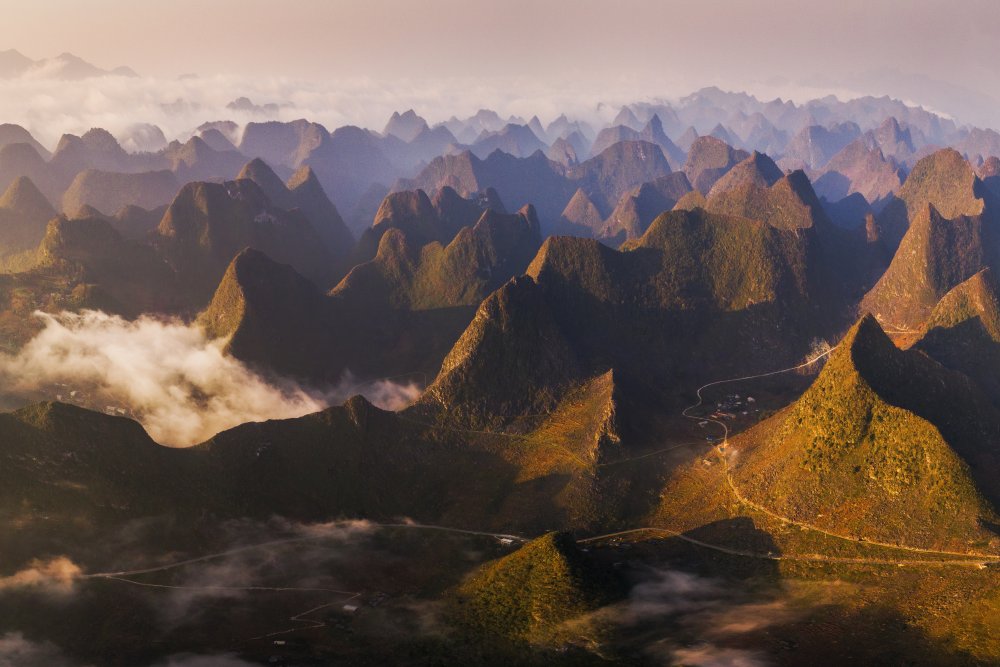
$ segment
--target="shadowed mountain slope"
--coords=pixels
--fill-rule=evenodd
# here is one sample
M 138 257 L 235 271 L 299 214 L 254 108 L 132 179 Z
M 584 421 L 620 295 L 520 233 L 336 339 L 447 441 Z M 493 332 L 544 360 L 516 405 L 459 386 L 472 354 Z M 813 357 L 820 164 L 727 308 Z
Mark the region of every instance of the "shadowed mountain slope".
M 245 165 L 237 178 L 253 180 L 260 187 L 273 205 L 286 210 L 299 209 L 305 216 L 324 241 L 332 256 L 339 261 L 343 262 L 353 249 L 354 239 L 336 208 L 327 196 L 311 167 L 302 167 L 294 173 L 287 183 L 282 182 L 275 172 L 261 159 L 255 159 Z
M 221 184 L 197 182 L 185 185 L 168 208 L 156 231 L 156 242 L 160 252 L 178 275 L 179 280 L 195 293 L 208 295 L 218 283 L 233 257 L 246 246 L 268 253 L 279 261 L 290 263 L 320 286 L 329 283 L 335 274 L 334 260 L 322 238 L 302 212 L 295 210 L 289 212 L 274 206 L 256 183 L 246 178 Z
M 470 326 L 449 355 L 421 403 L 445 406 L 451 415 L 473 425 L 504 423 L 522 413 L 545 413 L 572 386 L 613 369 L 617 385 L 629 393 L 642 386 L 644 398 L 654 402 L 671 393 L 666 388 L 693 378 L 704 364 L 733 373 L 755 366 L 753 349 L 777 349 L 796 359 L 833 319 L 829 303 L 814 296 L 822 293 L 812 233 L 779 229 L 757 221 L 713 214 L 701 210 L 668 212 L 657 218 L 643 236 L 617 251 L 590 239 L 549 237 L 527 270 L 527 276 L 508 284 L 485 301 Z M 474 389 L 489 384 L 489 392 Z
M 200 319 L 213 336 L 231 336 L 228 351 L 241 359 L 282 374 L 307 378 L 319 382 L 337 382 L 347 369 L 366 379 L 403 374 L 433 373 L 472 316 L 476 304 L 507 279 L 522 272 L 540 244 L 537 219 L 529 208 L 512 216 L 487 210 L 473 226 L 461 228 L 447 246 L 437 241 L 411 242 L 409 230 L 391 227 L 382 237 L 375 258 L 356 267 L 326 297 L 289 267 L 276 263 L 259 253 L 243 252 L 231 263 L 211 303 Z
M 962 372 L 977 382 L 996 404 L 1000 406 L 1000 293 L 993 270 L 988 268 L 980 271 L 945 294 L 931 312 L 921 337 L 913 346 L 948 368 Z
M 984 215 L 958 215 L 950 219 L 943 215 L 931 204 L 925 204 L 923 211 L 916 214 L 886 272 L 862 301 L 861 308 L 872 313 L 887 326 L 898 329 L 917 329 L 924 323 L 939 300 L 951 289 L 987 266 L 997 267 L 1000 256 L 1000 239 L 992 218 Z
M 659 214 L 672 210 L 679 200 L 692 189 L 684 172 L 675 172 L 642 185 L 624 194 L 604 224 L 601 235 L 613 244 L 618 244 L 641 237 Z

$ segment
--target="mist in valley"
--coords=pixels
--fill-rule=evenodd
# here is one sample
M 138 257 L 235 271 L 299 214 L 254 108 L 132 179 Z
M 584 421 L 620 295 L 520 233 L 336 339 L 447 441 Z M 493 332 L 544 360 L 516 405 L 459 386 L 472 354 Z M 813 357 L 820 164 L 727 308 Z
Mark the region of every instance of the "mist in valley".
M 132 321 L 98 311 L 84 311 L 80 313 L 36 314 L 44 328 L 15 355 L 0 355 L 0 396 L 9 407 L 37 400 L 65 401 L 141 422 L 155 442 L 174 447 L 190 446 L 204 441 L 219 432 L 247 422 L 297 417 L 339 404 L 354 394 L 363 394 L 377 406 L 391 410 L 402 409 L 421 395 L 418 385 L 385 380 L 361 381 L 348 373 L 334 386 L 310 389 L 286 378 L 265 378 L 225 352 L 226 339 L 210 339 L 200 326 L 154 316 L 144 316 Z

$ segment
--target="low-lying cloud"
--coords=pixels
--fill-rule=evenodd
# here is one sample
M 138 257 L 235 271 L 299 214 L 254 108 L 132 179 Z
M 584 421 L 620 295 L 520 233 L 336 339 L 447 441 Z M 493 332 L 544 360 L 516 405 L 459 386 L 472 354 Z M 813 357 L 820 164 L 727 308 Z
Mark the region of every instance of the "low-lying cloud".
M 25 638 L 21 632 L 10 632 L 0 636 L 0 667 L 69 667 L 74 664 L 51 642 L 36 642 Z
M 637 629 L 644 634 L 657 632 L 652 628 L 661 627 L 664 633 L 662 640 L 646 642 L 646 652 L 655 662 L 670 665 L 680 664 L 704 667 L 764 667 L 772 663 L 763 652 L 744 647 L 746 640 L 764 633 L 770 628 L 793 620 L 797 615 L 780 595 L 753 596 L 742 587 L 720 579 L 703 577 L 681 570 L 650 568 L 642 572 L 630 591 L 628 600 L 606 610 L 608 620 L 622 627 L 626 633 Z
M 124 139 L 135 123 L 156 125 L 168 140 L 185 140 L 204 122 L 229 119 L 241 125 L 253 121 L 306 119 L 324 124 L 329 130 L 345 125 L 357 125 L 381 131 L 392 112 L 413 108 L 431 123 L 471 116 L 484 107 L 493 109 L 505 118 L 512 115 L 527 119 L 537 114 L 544 124 L 564 113 L 572 118 L 600 124 L 610 122 L 623 104 L 674 99 L 715 82 L 696 77 L 676 77 L 672 73 L 668 80 L 658 80 L 653 86 L 646 76 L 617 76 L 613 82 L 582 79 L 552 81 L 529 76 L 481 78 L 458 77 L 382 80 L 365 77 L 331 80 L 307 80 L 284 77 L 222 75 L 178 78 L 110 76 L 74 81 L 35 77 L 0 80 L 0 121 L 23 125 L 51 151 L 63 133 L 81 134 L 93 127 L 101 127 Z M 758 82 L 752 89 L 764 99 L 789 96 L 801 102 L 833 93 L 845 100 L 859 96 L 858 90 L 829 85 L 813 87 L 794 84 L 766 85 Z M 230 102 L 245 96 L 258 106 L 276 104 L 277 111 L 261 114 L 259 110 L 228 108 Z
M 605 89 L 601 94 L 581 95 L 579 87 L 513 79 L 486 82 L 466 78 L 386 82 L 360 77 L 348 80 L 313 81 L 276 77 L 216 76 L 172 79 L 149 77 L 137 78 L 111 76 L 74 81 L 35 77 L 0 80 L 0 120 L 22 125 L 52 151 L 63 133 L 81 134 L 92 127 L 102 127 L 117 136 L 125 136 L 136 122 L 158 126 L 168 139 L 186 140 L 201 123 L 226 119 L 242 124 L 253 121 L 307 119 L 324 124 L 329 129 L 350 124 L 381 130 L 392 112 L 414 108 L 431 122 L 445 121 L 452 115 L 467 117 L 486 106 L 505 116 L 515 114 L 528 118 L 535 114 L 549 121 L 564 112 L 574 117 L 609 120 L 618 111 L 609 104 L 598 108 L 599 102 L 632 102 L 649 97 L 638 84 L 629 86 L 616 95 Z M 277 112 L 263 114 L 251 109 L 231 109 L 227 105 L 242 96 L 259 105 L 276 104 Z M 510 96 L 510 90 L 519 90 L 518 96 Z
M 46 560 L 32 560 L 27 567 L 9 576 L 0 577 L 0 591 L 12 589 L 32 589 L 55 593 L 68 593 L 72 591 L 75 582 L 82 572 L 81 568 L 66 556 L 61 556 Z
M 226 548 L 220 557 L 174 569 L 168 587 L 148 589 L 156 600 L 160 619 L 169 629 L 198 622 L 201 613 L 212 606 L 213 601 L 224 600 L 233 605 L 251 605 L 260 592 L 252 587 L 273 587 L 287 595 L 307 595 L 338 600 L 349 595 L 341 592 L 359 572 L 346 564 L 357 561 L 371 564 L 372 557 L 369 540 L 378 529 L 377 525 L 364 521 L 339 521 L 317 524 L 302 524 L 275 517 L 268 521 L 237 520 L 225 523 L 217 528 Z
M 202 328 L 179 321 L 144 316 L 132 321 L 97 311 L 55 314 L 35 313 L 44 323 L 43 329 L 15 355 L 0 356 L 0 385 L 8 398 L 60 400 L 138 420 L 156 442 L 172 446 L 187 446 L 201 442 L 221 431 L 246 422 L 299 417 L 343 401 L 353 393 L 362 393 L 380 407 L 398 410 L 420 395 L 416 384 L 399 385 L 386 380 L 360 384 L 350 377 L 328 390 L 309 390 L 289 381 L 268 381 L 224 352 L 225 339 L 209 339 Z
M 373 404 L 382 409 L 396 411 L 408 406 L 421 396 L 422 390 L 419 384 L 413 381 L 402 383 L 387 379 L 378 379 L 366 382 L 356 378 L 348 370 L 337 385 L 324 393 L 332 400 L 339 397 L 336 402 L 341 402 L 346 398 L 354 395 L 361 394 Z
M 692 667 L 765 667 L 771 663 L 758 651 L 733 648 L 721 648 L 707 644 L 698 646 L 675 649 L 671 657 L 671 664 L 677 664 Z

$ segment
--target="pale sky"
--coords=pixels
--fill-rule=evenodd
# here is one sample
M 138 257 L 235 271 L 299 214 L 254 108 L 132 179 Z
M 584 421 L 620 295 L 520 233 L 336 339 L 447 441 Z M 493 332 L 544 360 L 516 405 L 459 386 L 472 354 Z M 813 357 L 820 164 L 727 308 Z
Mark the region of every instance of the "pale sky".
M 482 85 L 519 79 L 546 85 L 575 86 L 592 93 L 621 86 L 668 98 L 708 85 L 800 99 L 825 92 L 889 94 L 984 125 L 999 115 L 992 96 L 1000 83 L 1000 66 L 995 54 L 1000 36 L 1000 3 L 993 0 L 693 0 L 493 0 L 164 0 L 0 0 L 4 6 L 0 48 L 15 48 L 36 59 L 70 51 L 102 67 L 128 65 L 147 77 L 174 77 L 184 73 L 322 81 L 361 79 L 382 82 L 477 78 Z

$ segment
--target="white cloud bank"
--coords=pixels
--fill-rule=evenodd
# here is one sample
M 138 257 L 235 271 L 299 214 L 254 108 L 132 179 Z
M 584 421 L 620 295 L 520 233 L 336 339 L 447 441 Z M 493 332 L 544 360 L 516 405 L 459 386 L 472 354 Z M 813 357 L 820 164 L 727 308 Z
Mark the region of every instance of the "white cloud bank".
M 414 400 L 421 392 L 415 384 L 398 385 L 386 380 L 359 385 L 348 378 L 328 391 L 310 391 L 290 382 L 268 382 L 239 361 L 224 354 L 225 339 L 209 339 L 201 327 L 145 315 L 134 321 L 96 311 L 54 314 L 35 313 L 44 321 L 44 329 L 15 355 L 0 356 L 0 384 L 5 394 L 25 400 L 56 399 L 137 419 L 158 443 L 174 446 L 186 446 L 203 441 L 221 431 L 246 422 L 299 417 L 343 401 L 353 393 L 363 393 L 379 407 L 398 410 Z
M 74 81 L 27 77 L 0 80 L 0 122 L 20 124 L 52 150 L 63 133 L 81 134 L 92 127 L 101 127 L 120 137 L 136 124 L 157 125 L 169 139 L 186 140 L 202 122 L 231 119 L 241 125 L 251 121 L 306 119 L 324 124 L 330 130 L 350 124 L 381 131 L 393 112 L 412 108 L 433 124 L 454 116 L 467 118 L 483 108 L 491 108 L 504 117 L 515 115 L 527 119 L 536 114 L 545 124 L 561 114 L 594 123 L 610 122 L 622 104 L 678 98 L 715 81 L 692 79 L 650 81 L 647 77 L 621 75 L 610 85 L 576 80 L 542 81 L 532 77 L 453 78 L 378 80 L 366 77 L 332 80 L 305 80 L 286 77 L 217 76 L 171 79 L 167 78 L 110 76 Z M 785 83 L 754 86 L 764 100 L 780 94 L 802 101 L 834 92 L 843 99 L 858 96 L 858 91 L 835 86 L 811 87 Z M 245 96 L 258 105 L 279 104 L 276 115 L 260 115 L 226 108 L 228 103 Z
M 41 78 L 0 79 L 0 122 L 21 124 L 51 150 L 63 133 L 81 134 L 92 127 L 102 127 L 119 137 L 136 123 L 150 123 L 162 129 L 168 139 L 187 139 L 198 126 L 207 121 L 232 120 L 242 125 L 249 121 L 309 119 L 323 124 L 330 130 L 348 123 L 381 130 L 393 111 L 413 108 L 433 123 L 455 115 L 468 116 L 487 106 L 503 114 L 538 115 L 550 120 L 561 113 L 594 118 L 597 103 L 614 95 L 583 95 L 571 86 L 548 86 L 512 79 L 487 83 L 468 79 L 382 82 L 361 78 L 334 81 L 306 81 L 280 77 L 245 77 L 223 76 L 171 79 L 110 76 L 79 81 L 63 81 Z M 280 104 L 278 114 L 267 116 L 227 108 L 228 103 L 245 96 L 258 105 Z M 630 86 L 622 91 L 622 100 L 630 102 L 649 96 Z

